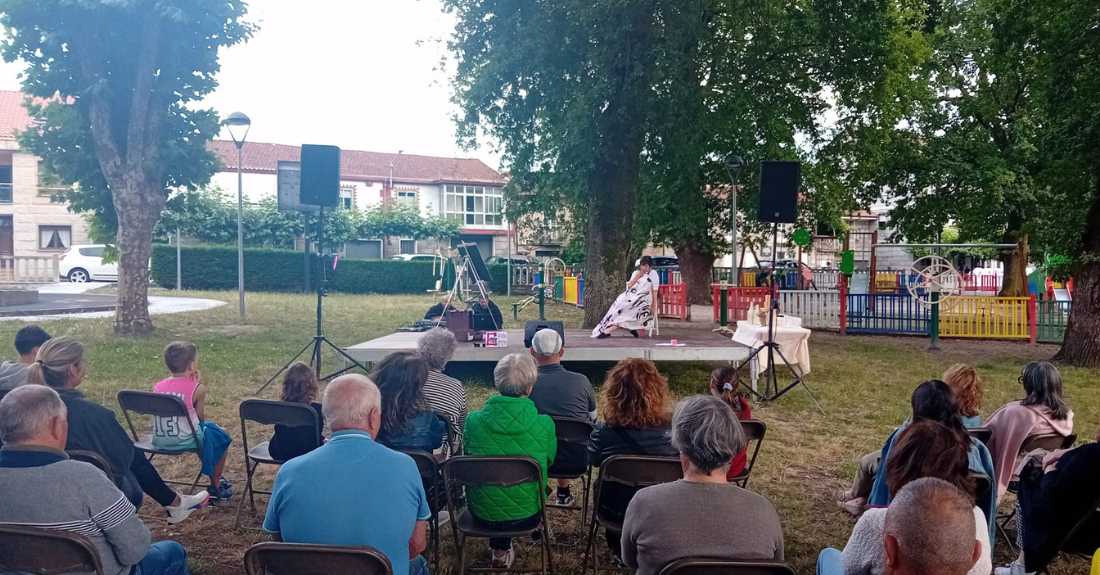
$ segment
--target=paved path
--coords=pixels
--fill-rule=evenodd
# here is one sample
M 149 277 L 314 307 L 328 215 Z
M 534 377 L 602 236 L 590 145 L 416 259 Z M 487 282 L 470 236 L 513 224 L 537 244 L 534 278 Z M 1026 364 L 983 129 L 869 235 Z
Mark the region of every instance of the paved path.
M 100 295 L 87 292 L 110 284 L 101 282 L 72 283 L 63 282 L 39 286 L 40 301 L 36 304 L 0 307 L 0 320 L 45 321 L 49 320 L 78 318 L 101 318 L 114 316 L 116 297 L 112 295 Z M 225 305 L 224 301 L 207 299 L 155 296 L 149 296 L 149 310 L 151 315 L 156 315 L 209 309 Z

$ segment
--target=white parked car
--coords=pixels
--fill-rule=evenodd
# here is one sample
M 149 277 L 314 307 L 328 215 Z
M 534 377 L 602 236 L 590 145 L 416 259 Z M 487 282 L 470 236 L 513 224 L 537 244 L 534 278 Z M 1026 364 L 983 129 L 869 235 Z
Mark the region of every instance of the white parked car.
M 81 283 L 95 280 L 100 281 L 117 281 L 118 277 L 117 263 L 103 263 L 102 256 L 106 245 L 75 245 L 68 248 L 59 258 L 59 274 L 70 282 Z
M 446 259 L 439 255 L 433 254 L 399 254 L 391 257 L 390 260 L 413 261 L 442 261 Z

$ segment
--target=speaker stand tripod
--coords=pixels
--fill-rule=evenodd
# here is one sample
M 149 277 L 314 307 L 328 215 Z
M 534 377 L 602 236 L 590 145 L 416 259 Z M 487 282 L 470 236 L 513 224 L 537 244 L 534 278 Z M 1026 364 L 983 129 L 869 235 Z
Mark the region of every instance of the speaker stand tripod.
M 323 255 L 324 227 L 324 206 L 320 206 L 318 233 L 317 280 L 316 333 L 309 342 L 296 354 L 275 374 L 256 391 L 254 395 L 259 395 L 273 382 L 305 354 L 307 350 L 311 350 L 309 363 L 314 369 L 318 381 L 328 380 L 357 367 L 365 372 L 369 370 L 326 337 L 323 331 L 323 298 L 326 294 L 327 274 Z M 326 345 L 342 356 L 350 364 L 345 367 L 326 376 L 322 377 L 322 351 Z
M 744 386 L 759 400 L 767 402 L 776 400 L 800 384 L 823 415 L 825 411 L 812 392 L 809 386 L 802 379 L 800 372 L 796 370 L 782 352 L 779 345 L 774 340 L 775 331 L 774 320 L 779 310 L 777 286 L 775 272 L 775 259 L 777 243 L 777 223 L 773 223 L 773 260 L 770 287 L 771 301 L 768 312 L 768 333 L 767 340 L 758 347 L 754 348 L 737 370 L 755 360 L 760 353 L 767 353 L 767 366 L 764 371 L 765 383 L 765 389 L 763 395 L 742 380 L 740 384 Z M 793 382 L 782 389 L 779 388 L 777 365 L 775 359 L 777 354 L 793 378 Z

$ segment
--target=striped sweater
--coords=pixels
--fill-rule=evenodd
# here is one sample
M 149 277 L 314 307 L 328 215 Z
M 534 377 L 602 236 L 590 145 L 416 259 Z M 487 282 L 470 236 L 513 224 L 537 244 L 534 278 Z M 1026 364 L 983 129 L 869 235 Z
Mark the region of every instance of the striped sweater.
M 16 448 L 5 446 L 0 452 L 0 494 L 0 522 L 77 533 L 88 538 L 97 549 L 106 575 L 125 575 L 145 556 L 151 541 L 150 532 L 137 516 L 134 507 L 103 473 L 90 464 L 70 460 L 61 452 L 46 448 L 20 446 Z

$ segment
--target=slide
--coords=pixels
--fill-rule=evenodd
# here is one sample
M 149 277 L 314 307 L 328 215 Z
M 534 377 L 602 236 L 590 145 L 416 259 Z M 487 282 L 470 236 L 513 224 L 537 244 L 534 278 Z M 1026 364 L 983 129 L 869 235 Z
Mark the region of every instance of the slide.
M 1068 289 L 1062 288 L 1056 288 L 1053 290 L 1056 301 L 1062 302 L 1063 301 L 1071 301 L 1071 297 Z

